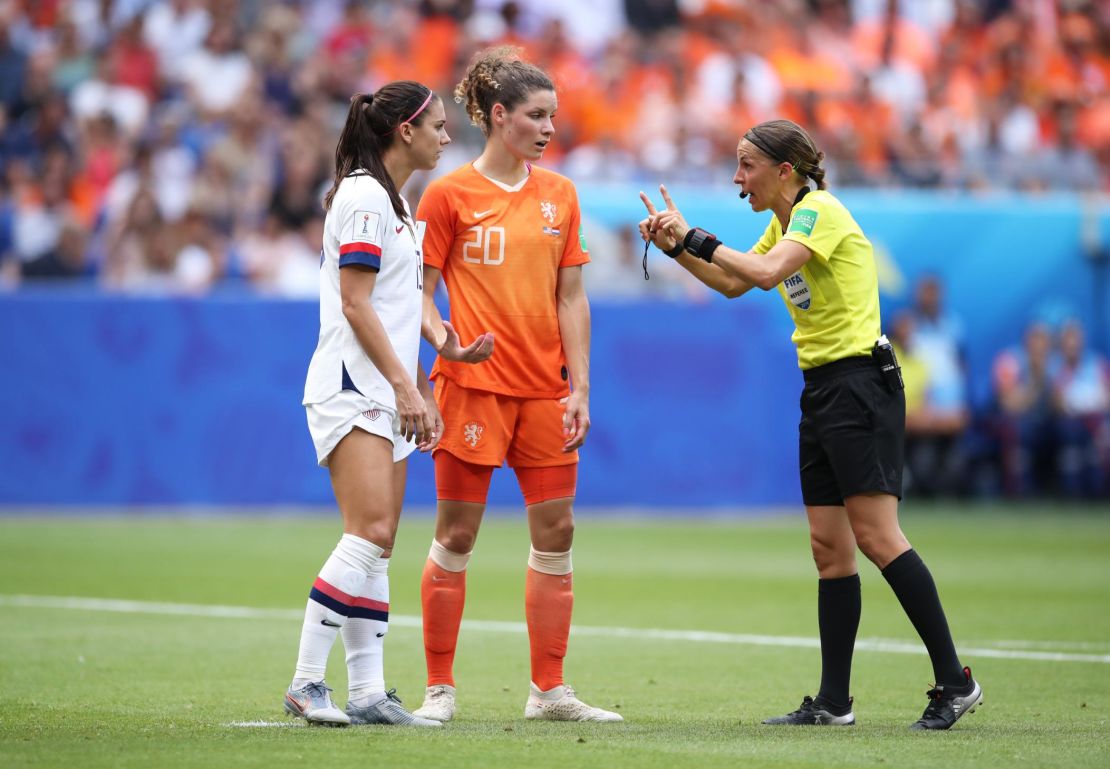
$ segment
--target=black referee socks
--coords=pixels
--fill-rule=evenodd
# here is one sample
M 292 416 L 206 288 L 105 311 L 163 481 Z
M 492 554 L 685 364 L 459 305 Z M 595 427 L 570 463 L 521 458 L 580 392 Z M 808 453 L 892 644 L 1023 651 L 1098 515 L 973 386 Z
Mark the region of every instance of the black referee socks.
M 931 660 L 936 684 L 958 690 L 967 686 L 968 682 L 955 650 L 947 621 L 931 573 L 915 551 L 911 548 L 891 562 L 882 572 L 925 645 Z
M 818 580 L 818 616 L 821 646 L 822 668 L 820 690 L 816 699 L 820 706 L 830 710 L 837 715 L 845 715 L 850 709 L 850 697 L 849 688 L 853 650 L 861 613 L 861 601 L 860 580 L 858 573 L 847 577 Z

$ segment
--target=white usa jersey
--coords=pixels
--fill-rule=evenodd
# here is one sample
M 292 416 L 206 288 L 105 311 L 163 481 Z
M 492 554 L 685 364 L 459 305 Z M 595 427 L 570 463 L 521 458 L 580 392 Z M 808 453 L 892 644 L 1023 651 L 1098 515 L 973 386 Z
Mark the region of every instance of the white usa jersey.
M 344 389 L 358 392 L 386 407 L 396 409 L 395 395 L 392 387 L 368 357 L 343 313 L 340 289 L 340 269 L 348 265 L 362 265 L 378 272 L 370 298 L 371 306 L 379 318 L 399 359 L 415 382 L 417 373 L 423 293 L 422 286 L 422 229 L 415 229 L 410 214 L 407 222 L 396 216 L 387 193 L 380 183 L 365 171 L 359 170 L 341 181 L 325 219 L 320 271 L 320 333 L 317 347 L 309 366 L 303 404 L 322 403 Z M 408 201 L 402 201 L 408 214 Z

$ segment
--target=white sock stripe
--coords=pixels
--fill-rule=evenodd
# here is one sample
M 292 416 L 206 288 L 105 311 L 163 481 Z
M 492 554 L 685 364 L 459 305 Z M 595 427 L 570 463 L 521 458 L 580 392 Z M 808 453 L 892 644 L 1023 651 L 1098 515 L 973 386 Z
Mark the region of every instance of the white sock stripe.
M 562 576 L 572 572 L 572 566 L 571 551 L 559 552 L 551 552 L 539 551 L 530 546 L 530 551 L 528 561 L 528 566 L 538 572 L 555 576 Z
M 449 550 L 437 541 L 433 539 L 428 558 L 445 571 L 454 572 L 460 572 L 465 571 L 473 551 L 463 554 L 453 552 Z

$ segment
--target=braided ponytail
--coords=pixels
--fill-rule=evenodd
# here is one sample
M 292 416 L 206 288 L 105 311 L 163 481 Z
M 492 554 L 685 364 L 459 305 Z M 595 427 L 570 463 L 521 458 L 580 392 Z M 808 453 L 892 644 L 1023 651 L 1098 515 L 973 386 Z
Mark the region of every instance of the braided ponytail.
M 492 127 L 490 115 L 494 104 L 501 103 L 508 111 L 526 100 L 536 90 L 556 90 L 549 76 L 536 66 L 520 59 L 520 49 L 512 46 L 500 46 L 478 52 L 474 57 L 465 75 L 454 90 L 454 98 L 457 103 L 464 103 L 472 124 L 480 128 L 485 136 L 489 137 Z

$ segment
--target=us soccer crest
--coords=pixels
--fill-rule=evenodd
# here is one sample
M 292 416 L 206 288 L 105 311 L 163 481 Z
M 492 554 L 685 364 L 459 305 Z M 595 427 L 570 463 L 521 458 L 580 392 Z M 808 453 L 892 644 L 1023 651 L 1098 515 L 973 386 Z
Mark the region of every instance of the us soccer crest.
M 484 426 L 477 422 L 470 422 L 463 426 L 464 434 L 463 439 L 471 448 L 475 448 L 480 440 L 484 431 Z
M 546 220 L 553 224 L 557 214 L 557 208 L 554 203 L 545 200 L 540 203 L 541 213 Z

